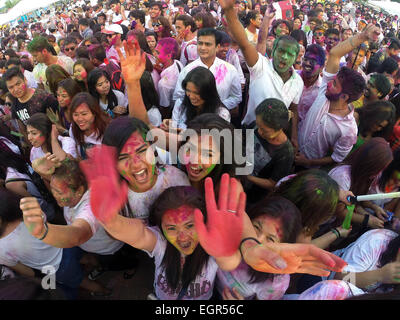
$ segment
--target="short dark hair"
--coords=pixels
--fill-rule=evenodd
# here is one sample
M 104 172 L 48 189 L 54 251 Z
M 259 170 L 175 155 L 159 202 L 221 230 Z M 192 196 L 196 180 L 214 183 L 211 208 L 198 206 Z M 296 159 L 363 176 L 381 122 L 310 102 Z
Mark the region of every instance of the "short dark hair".
M 198 30 L 197 36 L 198 40 L 201 36 L 214 36 L 215 42 L 217 46 L 217 30 L 216 30 L 212 28 L 202 28 Z
M 78 22 L 78 25 L 89 26 L 89 20 L 86 18 L 80 18 Z
M 231 38 L 226 32 L 219 30 L 217 30 L 217 34 L 216 43 L 221 45 L 223 44 L 232 43 L 232 39 Z
M 36 37 L 29 43 L 27 48 L 30 53 L 35 52 L 39 52 L 45 49 L 50 52 L 52 52 L 52 48 L 53 48 L 46 38 L 42 36 L 37 36 L 39 37 Z
M 182 21 L 185 27 L 190 26 L 191 28 L 191 32 L 193 32 L 197 29 L 195 21 L 191 16 L 185 15 L 179 15 L 176 19 L 176 21 Z
M 379 73 L 383 73 L 385 72 L 389 74 L 391 74 L 397 70 L 399 69 L 399 67 L 397 61 L 391 57 L 387 57 L 382 63 L 379 67 L 378 71 Z
M 393 49 L 396 50 L 400 49 L 400 40 L 398 38 L 394 37 L 392 37 L 391 39 L 390 37 L 390 42 L 389 49 Z
M 366 87 L 366 83 L 364 79 L 361 74 L 354 70 L 347 67 L 342 67 L 339 71 L 337 75 L 338 79 L 340 79 L 342 86 L 342 92 L 349 96 L 347 103 L 350 103 L 359 99 L 363 93 Z
M 160 1 L 153 1 L 155 2 L 150 2 L 149 6 L 150 8 L 156 6 L 158 6 L 161 12 L 162 10 L 162 2 Z
M 255 110 L 256 116 L 260 116 L 263 122 L 269 127 L 277 131 L 281 129 L 287 129 L 289 122 L 289 115 L 288 110 L 285 104 L 281 100 L 273 98 L 268 98 L 270 99 L 266 99 L 259 104 Z
M 382 94 L 381 98 L 383 99 L 390 92 L 391 88 L 391 84 L 389 80 L 384 74 L 378 73 L 374 73 L 370 75 L 370 78 L 374 78 L 375 80 L 374 84 L 377 90 Z
M 141 10 L 134 10 L 129 13 L 129 17 L 132 17 L 136 19 L 134 20 L 139 20 L 143 26 L 145 23 L 145 12 Z
M 331 34 L 336 34 L 334 35 L 340 36 L 340 34 L 339 30 L 338 30 L 334 28 L 330 28 L 326 30 L 324 36 L 325 34 L 325 38 L 326 37 Z
M 11 65 L 17 66 L 21 66 L 21 60 L 18 58 L 13 58 L 15 57 L 11 58 L 7 61 L 6 61 L 5 65 L 7 68 Z
M 3 78 L 5 81 L 9 81 L 14 77 L 18 77 L 24 80 L 25 79 L 24 75 L 19 67 L 13 67 L 9 69 L 3 74 Z
M 305 53 L 310 53 L 315 55 L 319 58 L 318 60 L 318 64 L 322 66 L 326 65 L 325 64 L 326 56 L 325 51 L 320 45 L 316 44 L 312 44 L 308 46 L 307 47 Z

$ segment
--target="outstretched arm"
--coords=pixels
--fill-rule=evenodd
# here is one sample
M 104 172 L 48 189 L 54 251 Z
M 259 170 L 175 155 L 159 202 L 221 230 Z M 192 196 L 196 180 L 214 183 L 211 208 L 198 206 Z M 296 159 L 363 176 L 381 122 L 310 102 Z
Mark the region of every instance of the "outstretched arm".
M 157 138 L 155 140 L 158 147 L 171 151 L 170 146 L 177 146 L 178 136 L 168 132 L 166 132 L 156 127 L 152 126 L 149 120 L 147 110 L 143 101 L 141 91 L 140 80 L 145 69 L 145 53 L 141 53 L 138 41 L 135 40 L 131 42 L 124 41 L 123 43 L 125 50 L 126 56 L 125 58 L 117 47 L 117 51 L 121 62 L 121 71 L 124 78 L 127 89 L 129 104 L 129 116 L 139 119 L 146 123 L 152 130 L 152 135 Z M 173 138 L 177 143 L 168 144 Z
M 218 0 L 221 6 L 225 13 L 226 19 L 230 30 L 235 40 L 238 44 L 243 53 L 245 59 L 248 66 L 253 67 L 258 60 L 258 53 L 256 49 L 248 40 L 244 29 L 238 18 L 237 14 L 234 9 L 234 5 L 235 1 L 233 0 Z
M 271 23 L 275 16 L 275 15 L 274 11 L 273 13 L 270 6 L 269 5 L 267 10 L 268 11 L 266 11 L 261 25 L 259 31 L 257 45 L 256 47 L 258 52 L 262 55 L 265 56 L 266 52 L 266 46 L 268 34 Z
M 357 34 L 340 43 L 331 49 L 327 62 L 326 67 L 326 72 L 334 74 L 338 72 L 340 64 L 340 58 L 347 54 L 360 45 L 364 42 L 369 40 L 373 41 L 377 41 L 377 39 L 380 33 L 380 29 L 374 25 L 370 24 L 364 29 L 362 33 Z

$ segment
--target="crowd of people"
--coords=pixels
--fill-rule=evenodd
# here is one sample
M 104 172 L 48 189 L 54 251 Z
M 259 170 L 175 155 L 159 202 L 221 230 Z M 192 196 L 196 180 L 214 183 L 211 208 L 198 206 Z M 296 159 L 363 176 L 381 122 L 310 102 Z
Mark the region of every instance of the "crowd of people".
M 379 12 L 363 4 L 349 1 L 293 1 L 291 10 L 282 12 L 268 0 L 192 0 L 156 2 L 127 0 L 92 1 L 74 0 L 60 4 L 30 22 L 2 30 L 0 61 L 0 237 L 0 296 L 6 299 L 51 298 L 50 294 L 40 288 L 40 281 L 52 270 L 61 299 L 77 299 L 80 288 L 99 298 L 112 295 L 112 288 L 105 288 L 98 280 L 105 272 L 139 268 L 139 249 L 154 259 L 154 292 L 148 299 L 197 300 L 279 300 L 284 299 L 337 300 L 376 295 L 396 295 L 400 282 L 400 204 L 397 197 L 384 195 L 400 191 L 400 33 L 398 17 Z M 375 200 L 354 202 L 357 196 L 378 194 Z

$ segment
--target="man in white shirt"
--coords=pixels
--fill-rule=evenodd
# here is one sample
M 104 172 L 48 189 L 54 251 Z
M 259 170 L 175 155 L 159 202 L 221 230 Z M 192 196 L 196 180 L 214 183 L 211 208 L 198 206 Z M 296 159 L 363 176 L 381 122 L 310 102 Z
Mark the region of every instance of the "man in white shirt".
M 163 107 L 160 111 L 164 119 L 171 117 L 173 104 L 173 93 L 176 86 L 180 71 L 184 68 L 179 61 L 175 60 L 179 50 L 178 42 L 172 38 L 163 38 L 159 40 L 155 50 L 155 58 L 157 59 L 156 66 L 159 66 L 161 71 L 160 76 L 160 80 L 158 83 L 158 91 L 160 99 L 160 106 Z
M 237 71 L 233 65 L 216 57 L 217 50 L 219 46 L 216 43 L 216 30 L 211 28 L 203 28 L 198 31 L 198 37 L 197 41 L 199 58 L 188 65 L 183 69 L 179 76 L 173 98 L 176 102 L 174 108 L 179 107 L 182 103 L 185 93 L 182 87 L 182 82 L 190 71 L 199 66 L 205 67 L 211 71 L 215 77 L 218 93 L 223 104 L 232 112 L 233 109 L 237 108 L 242 99 L 242 94 L 239 76 Z
M 250 43 L 234 9 L 234 0 L 219 0 L 226 17 L 230 31 L 242 51 L 250 72 L 249 100 L 247 107 L 247 112 L 242 122 L 244 125 L 249 125 L 256 120 L 255 111 L 256 107 L 264 100 L 268 98 L 275 98 L 283 101 L 288 109 L 292 111 L 292 135 L 291 140 L 293 145 L 297 147 L 297 105 L 299 102 L 304 85 L 302 79 L 292 67 L 296 59 L 300 49 L 296 40 L 289 36 L 283 36 L 274 42 L 274 46 L 272 52 L 272 61 L 258 53 L 255 47 Z
M 198 58 L 197 50 L 196 29 L 196 25 L 194 20 L 191 16 L 185 15 L 179 15 L 176 19 L 175 27 L 177 34 L 176 39 L 181 46 L 181 51 L 180 62 L 185 66 Z
M 340 43 L 331 50 L 329 56 L 323 75 L 322 83 L 318 96 L 308 112 L 299 132 L 299 148 L 300 152 L 296 156 L 295 161 L 297 165 L 305 167 L 317 167 L 330 165 L 336 163 L 342 162 L 351 150 L 357 139 L 357 124 L 354 118 L 354 108 L 349 106 L 349 103 L 357 100 L 363 93 L 366 87 L 365 81 L 361 74 L 354 70 L 344 67 L 339 71 L 340 61 L 341 57 L 348 53 L 365 41 L 376 41 L 380 31 L 380 29 L 370 24 L 363 32 Z

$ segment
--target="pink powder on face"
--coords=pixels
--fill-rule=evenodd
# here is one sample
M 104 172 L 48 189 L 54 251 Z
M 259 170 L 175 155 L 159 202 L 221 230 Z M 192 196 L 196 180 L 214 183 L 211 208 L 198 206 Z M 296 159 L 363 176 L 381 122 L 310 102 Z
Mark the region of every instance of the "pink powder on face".
M 84 69 L 81 73 L 82 74 L 80 74 L 82 79 L 86 79 L 87 75 L 87 73 Z
M 223 64 L 221 64 L 216 70 L 215 77 L 216 83 L 219 84 L 224 80 L 226 75 L 228 71 L 226 66 Z

